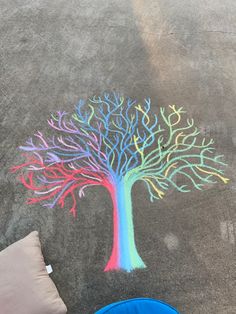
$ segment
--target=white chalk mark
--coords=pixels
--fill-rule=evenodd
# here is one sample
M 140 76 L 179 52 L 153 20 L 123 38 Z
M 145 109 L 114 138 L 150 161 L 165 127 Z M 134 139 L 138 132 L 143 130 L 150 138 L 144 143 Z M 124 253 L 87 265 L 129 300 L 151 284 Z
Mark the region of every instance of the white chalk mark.
M 229 240 L 229 241 L 231 244 L 235 244 L 235 237 L 234 230 L 234 226 L 232 222 L 231 221 L 228 225 Z
M 227 222 L 225 221 L 224 221 L 220 222 L 221 237 L 223 239 L 221 240 L 228 241 L 228 233 Z
M 178 238 L 172 233 L 170 233 L 166 235 L 164 239 L 164 243 L 165 243 L 167 247 L 170 251 L 175 250 L 177 249 L 179 245 L 179 241 Z
M 223 241 L 228 242 L 231 244 L 235 244 L 235 240 L 234 223 L 232 221 L 228 220 L 226 221 L 224 221 L 220 222 L 220 225 L 221 237 Z

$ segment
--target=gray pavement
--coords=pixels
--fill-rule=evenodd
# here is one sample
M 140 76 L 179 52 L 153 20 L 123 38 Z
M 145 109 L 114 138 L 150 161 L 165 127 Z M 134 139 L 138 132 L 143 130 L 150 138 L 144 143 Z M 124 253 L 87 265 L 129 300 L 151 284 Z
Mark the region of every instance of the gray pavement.
M 89 314 L 107 303 L 121 299 L 142 296 L 153 297 L 167 301 L 184 314 L 236 314 L 236 257 L 235 253 L 236 233 L 236 185 L 235 180 L 236 152 L 236 2 L 232 0 L 187 0 L 176 1 L 166 0 L 99 0 L 0 0 L 0 35 L 1 169 L 0 243 L 0 250 L 35 229 L 40 231 L 45 258 L 54 268 L 53 278 L 71 314 Z M 9 167 L 22 161 L 17 147 L 38 129 L 50 133 L 46 121 L 50 113 L 59 110 L 72 111 L 78 99 L 114 89 L 139 100 L 149 95 L 153 101 L 152 110 L 175 103 L 184 107 L 205 135 L 214 138 L 217 151 L 225 156 L 228 166 L 226 173 L 231 180 L 227 186 L 222 183 L 209 187 L 203 192 L 196 191 L 184 194 L 174 191 L 161 201 L 150 203 L 148 194 L 141 183 L 137 183 L 133 190 L 134 221 L 138 249 L 148 268 L 130 273 L 106 273 L 102 271 L 111 253 L 112 237 L 112 205 L 108 193 L 102 188 L 91 188 L 79 203 L 78 216 L 75 220 L 66 210 L 59 207 L 50 210 L 40 205 L 26 205 L 25 201 L 30 193 L 16 181 L 15 175 L 9 173 Z

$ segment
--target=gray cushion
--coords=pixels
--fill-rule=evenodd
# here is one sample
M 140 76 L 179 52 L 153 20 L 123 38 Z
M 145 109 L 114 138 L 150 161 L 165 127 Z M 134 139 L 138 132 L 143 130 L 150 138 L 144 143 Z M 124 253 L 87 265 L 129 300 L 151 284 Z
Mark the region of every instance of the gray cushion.
M 44 259 L 42 255 L 38 232 L 34 231 L 24 238 L 16 242 L 0 252 L 0 313 L 7 314 L 63 314 L 67 313 L 66 307 L 59 295 L 57 289 L 47 273 L 45 266 Z

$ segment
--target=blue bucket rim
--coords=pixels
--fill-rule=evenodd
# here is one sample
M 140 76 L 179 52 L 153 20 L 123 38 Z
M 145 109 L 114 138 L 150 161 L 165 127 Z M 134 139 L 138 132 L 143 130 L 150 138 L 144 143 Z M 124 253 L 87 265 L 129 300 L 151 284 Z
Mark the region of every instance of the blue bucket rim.
M 137 301 L 151 301 L 156 303 L 160 303 L 166 306 L 170 309 L 174 310 L 177 313 L 175 314 L 180 314 L 174 307 L 161 300 L 156 300 L 156 299 L 140 297 L 141 298 L 135 298 L 124 300 L 118 301 L 107 305 L 102 308 L 96 312 L 95 313 L 95 314 L 99 314 L 100 311 L 104 310 L 104 314 L 108 312 L 110 309 L 118 306 L 122 304 Z M 106 307 L 110 307 L 108 308 L 106 310 Z

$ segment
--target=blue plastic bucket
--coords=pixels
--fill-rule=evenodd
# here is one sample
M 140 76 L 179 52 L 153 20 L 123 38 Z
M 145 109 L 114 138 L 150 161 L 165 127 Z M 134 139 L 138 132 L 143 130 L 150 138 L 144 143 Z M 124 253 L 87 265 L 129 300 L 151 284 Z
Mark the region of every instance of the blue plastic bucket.
M 135 299 L 131 299 L 123 301 L 117 302 L 111 304 L 106 306 L 95 313 L 96 314 L 149 314 L 153 313 L 160 314 L 181 314 L 171 306 L 161 301 L 156 300 L 147 298 L 137 298 Z

